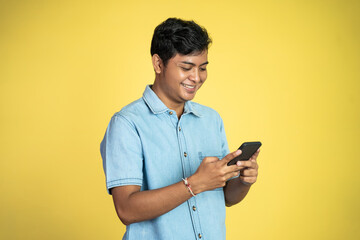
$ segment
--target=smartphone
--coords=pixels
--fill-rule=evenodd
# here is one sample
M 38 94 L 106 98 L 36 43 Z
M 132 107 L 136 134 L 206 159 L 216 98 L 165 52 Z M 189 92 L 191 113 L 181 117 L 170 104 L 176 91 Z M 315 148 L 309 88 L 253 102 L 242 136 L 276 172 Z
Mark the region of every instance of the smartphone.
M 228 166 L 236 164 L 237 161 L 240 161 L 249 160 L 254 153 L 259 149 L 262 144 L 262 143 L 258 141 L 259 142 L 245 142 L 237 149 L 240 149 L 242 151 L 241 155 L 238 156 L 233 159 L 227 164 Z

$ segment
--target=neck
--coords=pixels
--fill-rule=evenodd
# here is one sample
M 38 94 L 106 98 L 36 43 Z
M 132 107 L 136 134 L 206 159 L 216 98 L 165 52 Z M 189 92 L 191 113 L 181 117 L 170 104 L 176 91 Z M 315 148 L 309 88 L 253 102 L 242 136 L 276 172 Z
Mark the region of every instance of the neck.
M 157 85 L 155 80 L 155 82 L 151 88 L 159 98 L 165 105 L 167 107 L 170 109 L 175 111 L 177 115 L 178 119 L 183 114 L 185 102 L 177 102 L 172 100 L 160 89 L 158 83 Z

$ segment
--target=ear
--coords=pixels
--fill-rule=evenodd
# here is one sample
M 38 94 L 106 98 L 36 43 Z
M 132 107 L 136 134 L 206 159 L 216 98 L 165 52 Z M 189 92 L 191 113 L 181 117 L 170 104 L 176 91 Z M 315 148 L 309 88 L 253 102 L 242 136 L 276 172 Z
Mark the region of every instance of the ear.
M 161 59 L 159 55 L 158 54 L 154 54 L 152 57 L 152 62 L 154 70 L 156 74 L 160 74 L 162 72 L 163 68 L 162 60 Z

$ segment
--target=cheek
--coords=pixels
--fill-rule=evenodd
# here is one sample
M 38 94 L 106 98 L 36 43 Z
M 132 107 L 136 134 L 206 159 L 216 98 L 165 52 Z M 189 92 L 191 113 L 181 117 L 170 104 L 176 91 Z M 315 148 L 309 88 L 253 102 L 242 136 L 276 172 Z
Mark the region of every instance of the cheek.
M 187 79 L 188 78 L 190 74 L 185 72 L 180 71 L 178 75 L 178 78 L 181 80 Z
M 202 72 L 200 75 L 200 79 L 202 82 L 206 82 L 205 81 L 207 78 L 207 72 L 205 71 L 206 72 Z
M 189 76 L 185 73 L 181 71 L 175 71 L 177 72 L 173 72 L 170 77 L 171 79 L 175 80 L 182 81 L 188 77 Z

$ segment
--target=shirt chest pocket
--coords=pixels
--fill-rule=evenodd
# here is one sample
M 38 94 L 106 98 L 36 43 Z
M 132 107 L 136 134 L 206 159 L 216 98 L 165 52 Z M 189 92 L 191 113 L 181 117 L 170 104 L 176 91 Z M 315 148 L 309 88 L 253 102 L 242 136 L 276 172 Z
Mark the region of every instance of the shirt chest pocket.
M 198 152 L 198 158 L 200 162 L 201 163 L 205 157 L 217 157 L 220 161 L 223 158 L 222 154 L 219 152 L 210 153 L 208 152 L 204 153 L 202 152 Z

